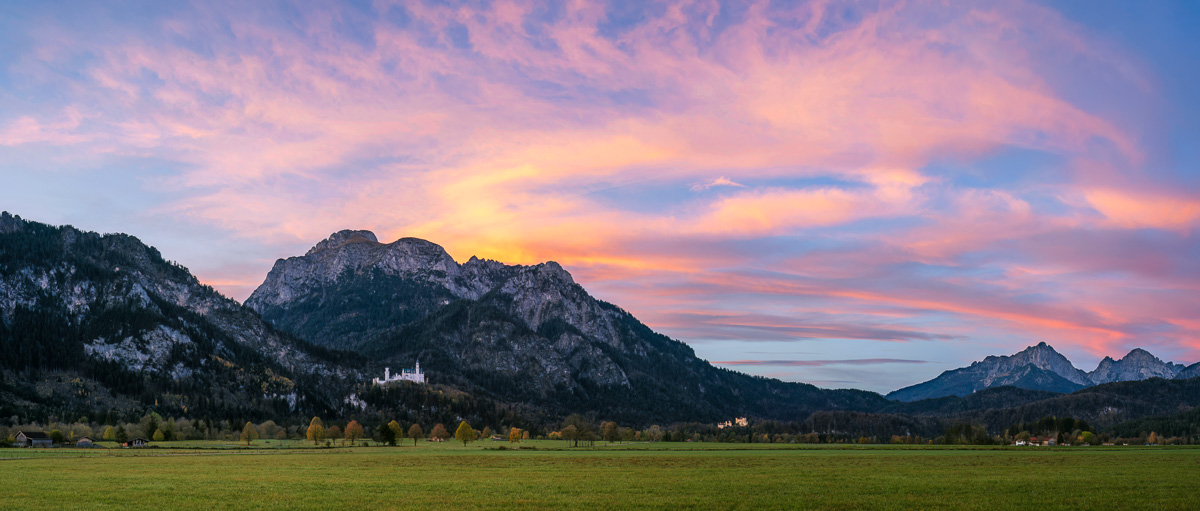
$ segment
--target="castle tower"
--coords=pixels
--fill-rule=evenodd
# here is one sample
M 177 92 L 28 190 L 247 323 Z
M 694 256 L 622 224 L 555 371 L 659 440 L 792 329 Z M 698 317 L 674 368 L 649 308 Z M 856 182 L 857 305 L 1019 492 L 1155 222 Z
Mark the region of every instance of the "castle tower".
M 389 367 L 385 367 L 385 376 L 384 380 L 385 382 L 390 380 L 390 369 Z

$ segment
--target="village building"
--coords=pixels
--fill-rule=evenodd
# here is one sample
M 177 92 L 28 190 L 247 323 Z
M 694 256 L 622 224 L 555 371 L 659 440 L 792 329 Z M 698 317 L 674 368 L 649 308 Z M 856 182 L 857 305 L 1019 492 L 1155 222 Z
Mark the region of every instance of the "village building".
M 718 429 L 724 429 L 730 427 L 744 427 L 748 426 L 748 418 L 744 417 L 734 419 L 733 421 L 726 421 L 722 423 L 717 424 Z
M 139 448 L 144 447 L 148 444 L 148 440 L 139 437 L 139 438 L 130 439 L 130 440 L 123 444 L 122 443 L 123 447 L 130 447 Z
M 89 437 L 84 436 L 75 441 L 75 446 L 78 447 L 89 448 L 94 446 L 93 440 Z
M 53 447 L 53 440 L 45 433 L 41 431 L 19 431 L 15 436 L 14 447 Z
M 421 371 L 419 361 L 417 361 L 414 369 L 402 369 L 399 374 L 394 374 L 390 373 L 390 368 L 385 367 L 385 373 L 383 379 L 375 378 L 372 382 L 376 385 L 384 385 L 395 382 L 406 381 L 424 384 L 426 381 L 425 376 Z

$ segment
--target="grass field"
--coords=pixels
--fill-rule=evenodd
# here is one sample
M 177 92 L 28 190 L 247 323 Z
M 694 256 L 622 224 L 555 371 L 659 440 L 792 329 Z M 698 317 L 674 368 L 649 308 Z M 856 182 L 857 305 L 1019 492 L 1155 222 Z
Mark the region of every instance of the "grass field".
M 508 508 L 559 509 L 864 509 L 1200 509 L 1196 480 L 1200 473 L 1200 449 L 1157 447 L 1060 448 L 1005 448 L 985 449 L 879 446 L 841 448 L 825 446 L 802 448 L 772 444 L 644 444 L 564 450 L 562 442 L 531 442 L 538 450 L 496 450 L 490 441 L 469 446 L 422 443 L 420 447 L 381 447 L 330 449 L 281 449 L 264 443 L 252 449 L 228 449 L 232 443 L 194 442 L 185 449 L 0 450 L 0 509 L 70 509 L 106 507 L 129 509 L 485 509 Z

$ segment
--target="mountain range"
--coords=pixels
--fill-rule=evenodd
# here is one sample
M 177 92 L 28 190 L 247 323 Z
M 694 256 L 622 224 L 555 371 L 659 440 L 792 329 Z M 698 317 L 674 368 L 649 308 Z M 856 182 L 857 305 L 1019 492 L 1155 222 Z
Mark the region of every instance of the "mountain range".
M 888 393 L 887 398 L 903 401 L 912 401 L 949 396 L 964 396 L 983 389 L 1002 386 L 1012 386 L 1025 389 L 1067 393 L 1096 385 L 1116 382 L 1145 380 L 1150 378 L 1183 379 L 1200 376 L 1200 362 L 1187 367 L 1171 362 L 1165 362 L 1143 349 L 1134 349 L 1118 361 L 1106 356 L 1092 372 L 1085 372 L 1077 368 L 1065 357 L 1044 341 L 1010 356 L 990 356 L 967 367 L 946 371 L 934 379 Z
M 593 298 L 556 262 L 524 266 L 474 258 L 459 264 L 439 245 L 412 237 L 381 244 L 371 231 L 337 231 L 302 255 L 277 261 L 260 287 L 245 302 L 274 326 L 324 348 L 353 351 L 379 363 L 407 367 L 419 361 L 432 380 L 496 400 L 531 405 L 550 413 L 600 412 L 634 422 L 665 419 L 714 421 L 723 417 L 751 415 L 795 420 L 821 409 L 870 410 L 885 402 L 880 395 L 864 391 L 819 389 L 811 385 L 754 377 L 712 366 L 696 357 L 690 346 L 656 333 L 619 307 Z
M 87 233 L 68 226 L 53 227 L 4 213 L 0 215 L 0 416 L 12 422 L 105 415 L 136 417 L 151 409 L 169 415 L 236 421 L 312 417 L 352 417 L 375 423 L 391 420 L 451 423 L 458 419 L 535 428 L 558 423 L 568 413 L 582 413 L 634 425 L 716 421 L 745 415 L 761 420 L 808 421 L 815 428 L 882 433 L 890 428 L 930 435 L 951 421 L 975 421 L 995 428 L 1048 415 L 1072 415 L 1102 425 L 1179 412 L 1200 404 L 1200 378 L 1200 364 L 1184 368 L 1137 349 L 1119 360 L 1105 359 L 1095 371 L 1085 374 L 1044 342 L 1011 356 L 992 357 L 883 397 L 870 391 L 829 389 L 743 374 L 710 365 L 683 343 L 655 332 L 620 307 L 594 298 L 556 262 L 518 266 L 474 258 L 460 264 L 435 243 L 410 237 L 383 244 L 368 230 L 337 231 L 302 255 L 280 259 L 244 304 L 226 298 L 131 235 Z M 419 360 L 430 384 L 381 387 L 369 382 L 388 368 L 410 367 Z

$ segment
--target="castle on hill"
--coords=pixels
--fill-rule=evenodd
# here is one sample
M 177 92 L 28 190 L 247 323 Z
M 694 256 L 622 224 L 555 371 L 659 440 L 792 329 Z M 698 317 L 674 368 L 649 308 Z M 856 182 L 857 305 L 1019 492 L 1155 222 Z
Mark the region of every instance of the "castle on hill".
M 421 371 L 419 361 L 417 361 L 414 369 L 402 369 L 400 373 L 396 374 L 390 373 L 390 368 L 385 367 L 385 373 L 383 378 L 374 378 L 373 383 L 377 385 L 385 385 L 393 382 L 408 381 L 422 384 L 426 383 L 425 375 Z

